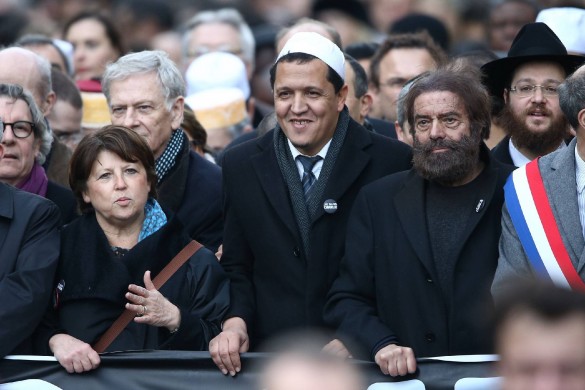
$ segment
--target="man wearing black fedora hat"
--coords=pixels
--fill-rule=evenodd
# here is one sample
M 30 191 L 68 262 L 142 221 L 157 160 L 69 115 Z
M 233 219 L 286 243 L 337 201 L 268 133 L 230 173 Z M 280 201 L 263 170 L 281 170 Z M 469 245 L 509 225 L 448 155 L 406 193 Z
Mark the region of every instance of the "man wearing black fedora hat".
M 491 94 L 497 98 L 503 98 L 505 104 L 501 114 L 500 122 L 509 135 L 502 140 L 492 151 L 493 156 L 502 162 L 521 167 L 535 158 L 549 153 L 565 145 L 565 140 L 569 134 L 569 126 L 559 106 L 557 88 L 576 67 L 585 61 L 584 57 L 568 55 L 565 47 L 551 29 L 544 23 L 530 23 L 523 27 L 514 40 L 507 57 L 487 63 L 482 68 L 485 77 L 484 81 L 488 87 Z
M 498 266 L 492 287 L 492 294 L 498 302 L 519 279 L 542 279 L 561 287 L 584 291 L 585 285 L 585 66 L 581 66 L 559 86 L 559 104 L 568 121 L 576 131 L 576 136 L 565 148 L 533 161 L 513 172 L 505 187 L 505 203 L 502 214 L 502 234 L 500 240 Z

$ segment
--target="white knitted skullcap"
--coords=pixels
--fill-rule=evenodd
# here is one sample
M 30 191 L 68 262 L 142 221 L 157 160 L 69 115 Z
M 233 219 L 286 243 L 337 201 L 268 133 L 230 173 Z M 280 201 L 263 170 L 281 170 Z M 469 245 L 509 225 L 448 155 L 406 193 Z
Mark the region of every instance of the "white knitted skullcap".
M 303 53 L 313 55 L 329 65 L 344 81 L 345 77 L 345 70 L 344 66 L 345 60 L 343 53 L 333 42 L 319 34 L 314 32 L 298 32 L 289 39 L 279 54 L 276 61 L 285 55 L 292 53 Z

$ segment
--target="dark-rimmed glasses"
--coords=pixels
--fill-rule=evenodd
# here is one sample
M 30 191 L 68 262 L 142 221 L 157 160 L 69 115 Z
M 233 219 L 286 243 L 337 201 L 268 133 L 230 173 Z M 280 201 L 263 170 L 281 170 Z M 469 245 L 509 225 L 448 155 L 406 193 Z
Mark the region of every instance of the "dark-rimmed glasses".
M 27 121 L 16 121 L 12 123 L 0 121 L 1 126 L 2 124 L 2 129 L 5 134 L 7 125 L 11 126 L 13 135 L 17 138 L 21 139 L 29 137 L 35 128 L 35 124 L 31 122 Z

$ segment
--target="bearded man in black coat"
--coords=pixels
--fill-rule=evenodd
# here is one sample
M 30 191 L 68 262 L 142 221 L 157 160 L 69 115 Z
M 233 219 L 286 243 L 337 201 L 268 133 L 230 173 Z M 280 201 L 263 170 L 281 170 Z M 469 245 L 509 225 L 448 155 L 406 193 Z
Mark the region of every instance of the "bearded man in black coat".
M 484 311 L 490 302 L 490 287 L 497 264 L 504 182 L 512 169 L 491 159 L 483 140 L 489 135 L 490 119 L 488 94 L 480 82 L 476 71 L 452 66 L 435 71 L 415 81 L 405 99 L 406 113 L 413 137 L 414 169 L 383 178 L 364 187 L 356 200 L 348 223 L 347 244 L 339 275 L 332 287 L 325 310 L 325 319 L 338 329 L 339 336 L 353 355 L 374 360 L 384 373 L 394 376 L 412 373 L 416 370 L 416 356 L 431 356 L 486 353 L 490 349 L 489 334 L 484 327 L 485 321 Z

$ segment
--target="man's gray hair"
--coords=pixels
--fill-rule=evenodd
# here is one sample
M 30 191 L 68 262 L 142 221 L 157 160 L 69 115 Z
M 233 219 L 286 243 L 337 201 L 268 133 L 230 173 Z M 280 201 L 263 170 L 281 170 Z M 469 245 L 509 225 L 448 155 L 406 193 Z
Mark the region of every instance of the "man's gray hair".
M 560 108 L 570 124 L 576 132 L 580 128 L 579 120 L 579 112 L 585 108 L 585 68 L 580 68 L 569 77 L 558 87 L 559 101 Z
M 7 97 L 16 100 L 23 100 L 28 105 L 34 125 L 33 133 L 35 138 L 40 141 L 40 150 L 36 157 L 36 161 L 40 164 L 44 163 L 49 152 L 53 141 L 53 137 L 50 131 L 42 112 L 36 103 L 31 93 L 19 85 L 15 84 L 0 84 L 0 97 Z
M 181 96 L 185 96 L 185 82 L 180 72 L 175 64 L 164 51 L 143 51 L 141 52 L 128 54 L 120 58 L 115 62 L 108 65 L 102 77 L 102 89 L 107 99 L 109 106 L 111 102 L 110 88 L 113 81 L 121 81 L 138 74 L 155 73 L 160 84 L 166 104 L 167 110 L 170 111 L 176 99 Z
M 255 38 L 249 26 L 245 21 L 241 14 L 234 8 L 223 8 L 218 10 L 203 11 L 198 13 L 185 24 L 183 36 L 183 54 L 184 58 L 190 57 L 189 48 L 190 33 L 197 27 L 203 24 L 214 23 L 222 23 L 231 25 L 239 32 L 242 54 L 244 61 L 253 66 L 255 61 Z

